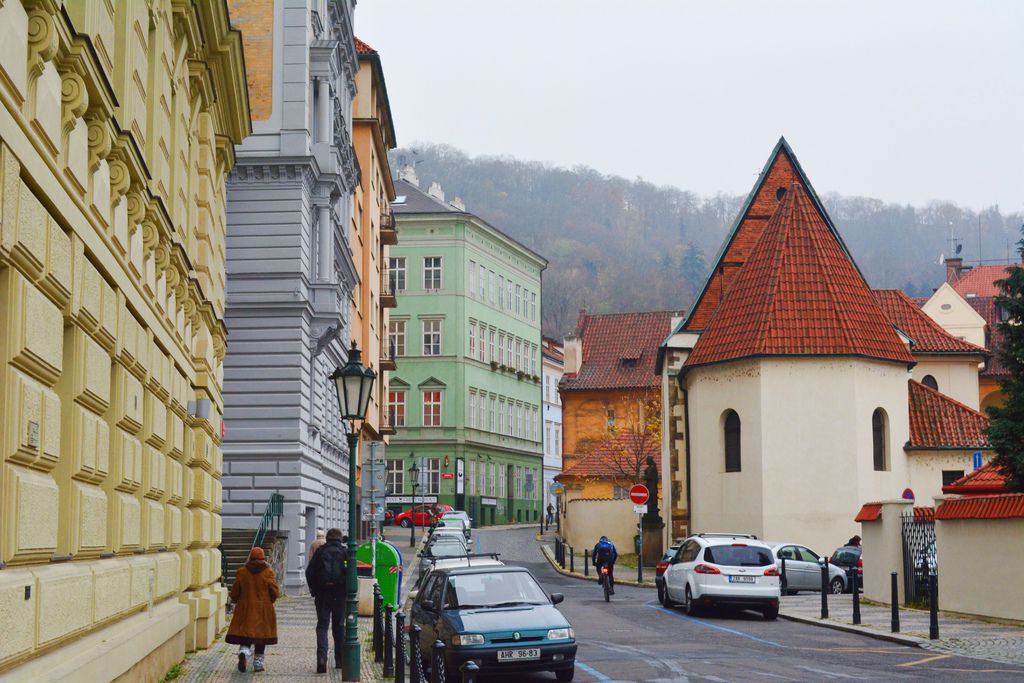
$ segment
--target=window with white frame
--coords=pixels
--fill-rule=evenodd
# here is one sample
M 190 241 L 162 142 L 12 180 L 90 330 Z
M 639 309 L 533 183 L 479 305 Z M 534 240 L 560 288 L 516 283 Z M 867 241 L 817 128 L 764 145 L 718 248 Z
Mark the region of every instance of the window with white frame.
M 552 427 L 551 423 L 545 423 L 545 435 L 544 448 L 545 454 L 552 454 L 553 443 L 552 440 Z
M 406 257 L 389 257 L 388 262 L 388 277 L 389 287 L 392 293 L 403 292 L 406 288 Z
M 426 490 L 424 493 L 428 495 L 434 495 L 439 494 L 440 470 L 440 458 L 427 458 L 425 464 L 425 478 Z
M 479 277 L 479 296 L 482 301 L 486 301 L 486 294 L 487 296 L 486 287 L 486 270 L 483 264 L 480 264 L 478 273 Z
M 442 257 L 439 256 L 423 257 L 423 283 L 424 289 L 431 290 L 442 289 Z
M 517 284 L 515 287 L 515 306 L 514 311 L 516 315 L 520 315 L 521 309 L 522 297 L 522 293 L 521 286 Z
M 516 465 L 514 475 L 515 482 L 514 486 L 515 488 L 515 497 L 518 499 L 522 499 L 522 495 L 523 491 L 522 487 L 523 481 L 523 467 Z
M 388 327 L 389 348 L 391 349 L 396 357 L 401 357 L 406 355 L 406 320 L 389 320 Z
M 513 305 L 513 282 L 510 280 L 506 282 L 506 289 L 507 299 L 506 310 L 511 310 Z
M 533 426 L 533 437 L 535 441 L 539 440 L 540 436 L 540 428 L 541 414 L 538 406 L 534 406 L 532 410 L 533 414 L 533 418 L 532 422 Z
M 468 327 L 469 334 L 468 347 L 468 354 L 471 359 L 476 355 L 476 334 L 477 326 L 475 321 L 471 320 L 470 319 Z
M 531 314 L 530 316 L 531 322 L 536 322 L 537 316 L 537 295 L 534 291 L 531 294 Z
M 406 424 L 406 390 L 390 390 L 388 394 L 388 420 L 390 425 L 394 427 L 404 427 Z
M 442 390 L 431 389 L 422 391 L 423 419 L 422 423 L 424 427 L 440 427 L 442 423 Z
M 498 355 L 497 362 L 500 364 L 505 364 L 504 343 L 505 337 L 504 333 L 498 332 Z
M 479 402 L 478 411 L 479 409 L 478 421 L 479 429 L 483 430 L 488 429 L 486 421 L 486 406 L 487 398 L 482 392 L 479 397 Z
M 500 398 L 498 402 L 498 412 L 497 433 L 504 433 L 505 415 L 505 402 L 504 398 Z
M 489 356 L 488 360 L 491 362 L 497 362 L 496 345 L 496 332 L 494 328 L 490 328 L 488 333 L 489 351 Z
M 506 360 L 507 365 L 511 366 L 513 362 L 513 338 L 510 334 L 506 338 L 505 350 Z
M 482 323 L 479 324 L 478 343 L 478 360 L 485 363 L 485 342 L 486 326 Z
M 495 396 L 491 394 L 489 404 L 488 431 L 494 432 L 497 431 L 497 422 L 498 418 L 497 407 L 497 400 Z
M 495 496 L 495 483 L 496 468 L 494 463 L 488 463 L 488 496 Z
M 386 459 L 387 471 L 387 491 L 388 495 L 404 495 L 404 461 L 400 459 Z
M 496 495 L 500 497 L 507 497 L 506 480 L 506 465 L 499 465 L 497 468 L 497 478 Z
M 470 388 L 469 395 L 468 421 L 470 428 L 477 428 L 477 392 Z
M 544 375 L 544 400 L 550 403 L 550 395 L 551 375 Z
M 521 370 L 525 370 L 525 365 L 523 362 L 522 352 L 523 350 L 523 345 L 521 340 L 517 339 L 515 343 L 515 365 L 516 369 Z
M 497 304 L 499 309 L 504 309 L 505 305 L 505 291 L 506 285 L 504 276 L 499 276 L 498 281 L 498 300 Z
M 469 460 L 467 463 L 466 492 L 468 496 L 472 496 L 476 495 L 476 466 L 477 464 L 475 460 Z
M 441 355 L 442 344 L 441 329 L 442 320 L 437 319 L 421 320 L 422 330 L 423 352 L 423 356 L 436 356 Z
M 470 296 L 474 296 L 476 292 L 477 272 L 477 265 L 475 261 L 469 260 L 469 269 L 468 273 L 469 277 L 469 286 L 468 288 Z
M 495 273 L 492 269 L 489 273 L 488 281 L 489 283 L 489 303 L 493 305 L 495 304 L 496 296 L 496 280 Z
M 507 421 L 507 429 L 506 434 L 511 436 L 513 431 L 513 404 L 510 402 L 506 404 L 507 415 L 506 413 Z

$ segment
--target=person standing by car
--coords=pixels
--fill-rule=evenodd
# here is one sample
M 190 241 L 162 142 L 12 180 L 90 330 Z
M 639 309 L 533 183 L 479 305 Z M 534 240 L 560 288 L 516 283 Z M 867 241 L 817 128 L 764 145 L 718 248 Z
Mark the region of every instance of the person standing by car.
M 614 595 L 614 565 L 618 556 L 617 551 L 615 547 L 606 536 L 601 536 L 600 540 L 595 546 L 592 552 L 592 561 L 599 574 L 603 567 L 607 567 L 608 571 L 609 593 Z
M 315 604 L 317 619 L 316 631 L 317 643 L 317 673 L 327 673 L 328 643 L 327 631 L 329 625 L 333 637 L 336 668 L 342 668 L 342 655 L 344 643 L 344 623 L 346 603 L 346 590 L 345 581 L 346 575 L 347 549 L 343 544 L 343 536 L 340 529 L 332 528 L 327 531 L 325 544 L 316 551 L 306 568 L 306 580 Z
M 247 562 L 238 570 L 230 591 L 230 597 L 235 606 L 225 642 L 239 645 L 238 662 L 239 671 L 245 672 L 248 660 L 255 647 L 254 671 L 264 671 L 265 646 L 277 643 L 276 616 L 274 603 L 281 594 L 273 569 L 266 563 L 264 548 L 253 547 Z

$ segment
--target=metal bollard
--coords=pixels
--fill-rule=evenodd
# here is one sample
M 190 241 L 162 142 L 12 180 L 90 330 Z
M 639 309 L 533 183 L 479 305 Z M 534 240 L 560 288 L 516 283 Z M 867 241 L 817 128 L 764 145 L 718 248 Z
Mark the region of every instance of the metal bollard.
M 410 642 L 410 683 L 424 683 L 423 660 L 420 643 L 420 635 L 422 628 L 418 625 L 413 625 L 411 629 Z
M 896 633 L 900 631 L 899 603 L 898 592 L 898 583 L 897 572 L 891 572 L 891 632 Z
M 394 652 L 394 644 L 392 620 L 393 610 L 391 603 L 385 603 L 384 617 L 385 619 L 384 627 L 383 662 L 383 675 L 386 677 L 391 677 L 395 675 L 395 669 L 393 656 Z
M 937 575 L 933 572 L 929 572 L 929 639 L 934 640 L 939 639 L 938 610 L 937 601 Z
M 821 605 L 820 618 L 825 619 L 829 618 L 828 601 L 829 580 L 828 559 L 826 555 L 821 564 Z
M 860 591 L 859 584 L 859 570 L 856 566 L 852 568 L 853 612 L 853 624 L 858 626 L 861 622 L 860 604 L 859 595 Z
M 571 545 L 569 548 L 570 572 L 574 572 L 574 549 Z
M 405 617 L 404 613 L 399 610 L 395 616 L 396 623 L 395 628 L 396 637 L 395 638 L 395 683 L 405 683 L 406 679 L 406 648 Z
M 584 575 L 589 577 L 589 553 L 584 552 Z
M 477 683 L 477 676 L 480 670 L 478 665 L 473 661 L 471 660 L 466 662 L 461 666 L 462 676 L 462 683 Z
M 431 679 L 430 683 L 446 683 L 445 660 L 444 654 L 445 646 L 444 642 L 440 640 L 436 640 L 433 645 L 432 650 L 432 659 L 430 671 L 431 673 Z
M 373 592 L 373 619 L 372 642 L 375 662 L 383 662 L 383 639 L 382 616 L 382 599 L 380 590 L 378 585 L 374 583 Z
M 786 559 L 784 556 L 781 560 L 781 569 L 780 588 L 783 594 L 785 594 L 787 590 L 788 586 L 788 582 L 786 566 Z

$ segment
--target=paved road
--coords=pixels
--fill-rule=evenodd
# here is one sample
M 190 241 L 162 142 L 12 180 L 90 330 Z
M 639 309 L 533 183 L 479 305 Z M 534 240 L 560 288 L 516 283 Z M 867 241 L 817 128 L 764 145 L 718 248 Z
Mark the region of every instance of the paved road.
M 575 681 L 864 681 L 923 680 L 1024 681 L 1024 669 L 975 659 L 946 655 L 819 627 L 784 621 L 766 622 L 752 612 L 714 614 L 695 619 L 659 606 L 654 589 L 619 586 L 611 603 L 606 604 L 597 584 L 558 575 L 540 554 L 533 529 L 476 532 L 479 552 L 500 552 L 504 561 L 530 568 L 548 592 L 562 592 L 567 598 L 560 608 L 573 625 L 580 643 Z M 552 674 L 516 679 L 531 681 L 555 680 Z

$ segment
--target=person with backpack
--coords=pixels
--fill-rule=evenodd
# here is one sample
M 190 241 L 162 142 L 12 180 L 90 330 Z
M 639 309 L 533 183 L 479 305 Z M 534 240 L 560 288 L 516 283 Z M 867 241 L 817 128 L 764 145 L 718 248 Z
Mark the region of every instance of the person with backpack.
M 328 643 L 327 631 L 329 625 L 334 641 L 335 668 L 342 668 L 342 656 L 344 645 L 344 626 L 346 603 L 346 579 L 347 549 L 344 544 L 341 529 L 333 528 L 327 531 L 325 544 L 317 549 L 307 566 L 305 574 L 308 587 L 314 599 L 317 617 L 316 633 L 317 639 L 317 673 L 327 673 Z
M 600 571 L 602 567 L 608 567 L 609 594 L 614 594 L 614 566 L 618 556 L 617 550 L 614 545 L 606 536 L 601 536 L 599 541 L 595 546 L 593 550 L 591 560 L 600 577 Z
M 238 660 L 238 671 L 245 672 L 250 657 L 254 655 L 253 670 L 259 672 L 264 670 L 265 646 L 277 643 L 276 615 L 274 603 L 280 596 L 280 590 L 273 570 L 266 561 L 264 548 L 255 546 L 250 552 L 248 560 L 237 572 L 229 594 L 235 606 L 225 642 L 239 645 Z

